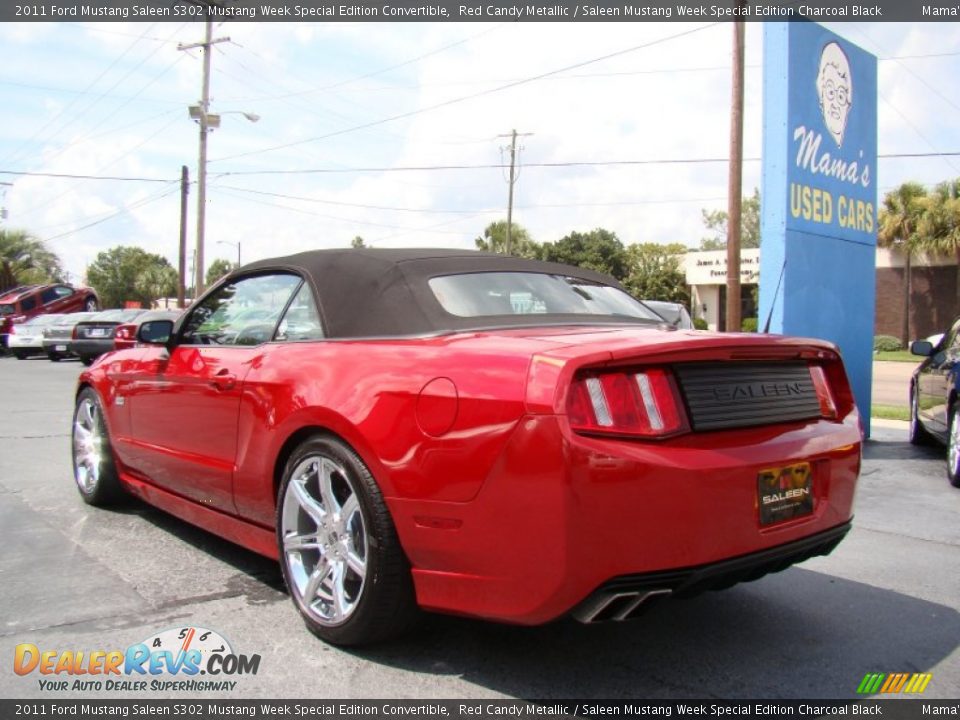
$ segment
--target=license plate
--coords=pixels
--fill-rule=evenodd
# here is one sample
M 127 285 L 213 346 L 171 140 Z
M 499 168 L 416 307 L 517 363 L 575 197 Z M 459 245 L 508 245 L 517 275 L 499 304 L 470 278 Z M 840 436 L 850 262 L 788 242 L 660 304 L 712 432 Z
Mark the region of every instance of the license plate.
M 761 470 L 758 476 L 758 500 L 761 525 L 766 525 L 811 514 L 813 510 L 812 475 L 810 463 L 802 462 L 784 466 Z
M 65 345 L 55 345 L 55 351 L 58 352 L 66 352 L 67 350 L 67 346 Z
M 104 337 L 106 334 L 106 330 L 101 328 L 96 328 L 88 330 L 88 337 Z

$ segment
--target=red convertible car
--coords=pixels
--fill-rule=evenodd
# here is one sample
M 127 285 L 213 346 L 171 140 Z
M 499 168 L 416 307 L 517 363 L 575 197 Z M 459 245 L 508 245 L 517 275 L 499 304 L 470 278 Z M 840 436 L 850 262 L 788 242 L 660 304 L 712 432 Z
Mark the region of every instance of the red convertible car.
M 861 455 L 860 421 L 837 349 L 825 341 L 753 334 L 715 334 L 674 329 L 605 275 L 574 267 L 468 251 L 356 249 L 309 252 L 250 264 L 223 278 L 176 321 L 145 322 L 138 331 L 140 347 L 107 354 L 80 375 L 72 437 L 76 484 L 88 504 L 108 504 L 121 490 L 254 551 L 278 559 L 293 600 L 311 630 L 326 641 L 349 645 L 375 641 L 403 630 L 422 609 L 532 625 L 571 615 L 584 622 L 633 618 L 650 599 L 725 587 L 831 551 L 849 530 Z

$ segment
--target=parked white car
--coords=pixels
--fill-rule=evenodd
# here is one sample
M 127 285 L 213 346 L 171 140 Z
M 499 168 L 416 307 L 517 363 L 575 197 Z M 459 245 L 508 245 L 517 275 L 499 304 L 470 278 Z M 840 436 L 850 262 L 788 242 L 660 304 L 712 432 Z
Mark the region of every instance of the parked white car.
M 43 344 L 43 330 L 59 321 L 64 316 L 61 314 L 43 314 L 22 323 L 12 325 L 8 337 L 8 350 L 18 359 L 25 359 L 32 355 L 41 355 L 45 352 Z

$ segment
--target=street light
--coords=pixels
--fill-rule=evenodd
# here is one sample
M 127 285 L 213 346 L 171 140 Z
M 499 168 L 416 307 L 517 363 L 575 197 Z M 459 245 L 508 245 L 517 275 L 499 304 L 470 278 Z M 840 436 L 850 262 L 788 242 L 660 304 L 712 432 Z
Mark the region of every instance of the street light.
M 223 240 L 218 240 L 216 244 L 224 244 L 234 246 L 236 246 L 237 250 L 237 267 L 240 267 L 241 263 L 241 245 L 240 241 L 234 242 Z
M 242 114 L 249 122 L 257 122 L 261 117 L 255 113 L 240 111 L 226 111 L 220 114 L 208 113 L 208 69 L 204 77 L 203 100 L 199 103 L 188 107 L 189 117 L 195 120 L 200 127 L 197 193 L 198 197 L 196 251 L 195 297 L 199 296 L 205 286 L 204 269 L 205 218 L 207 155 L 207 136 L 211 129 L 220 128 L 221 114 Z M 204 52 L 204 63 L 208 62 L 209 52 Z M 207 45 L 211 42 L 208 22 Z

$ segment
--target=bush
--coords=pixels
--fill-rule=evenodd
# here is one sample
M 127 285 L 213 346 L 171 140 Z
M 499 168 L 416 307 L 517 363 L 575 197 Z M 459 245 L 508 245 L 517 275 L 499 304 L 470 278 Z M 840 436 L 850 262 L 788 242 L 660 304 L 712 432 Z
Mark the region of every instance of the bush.
M 695 329 L 700 330 L 708 330 L 708 325 L 707 321 L 702 318 L 693 318 L 693 324 Z
M 741 328 L 742 332 L 757 332 L 758 328 L 758 319 L 755 317 L 748 317 L 742 319 Z
M 889 352 L 903 349 L 902 345 L 899 339 L 895 337 L 887 335 L 875 335 L 873 346 L 874 352 Z

